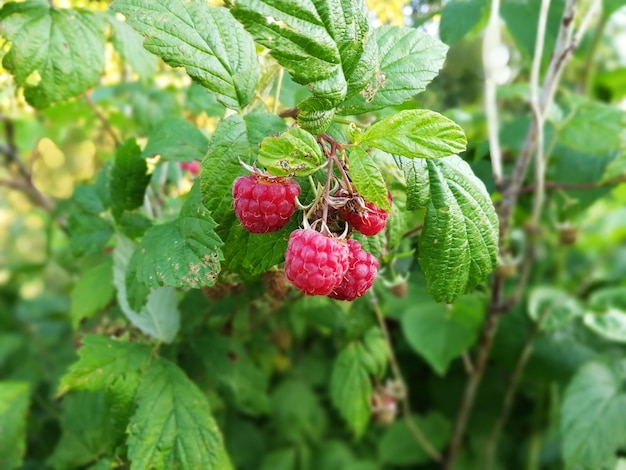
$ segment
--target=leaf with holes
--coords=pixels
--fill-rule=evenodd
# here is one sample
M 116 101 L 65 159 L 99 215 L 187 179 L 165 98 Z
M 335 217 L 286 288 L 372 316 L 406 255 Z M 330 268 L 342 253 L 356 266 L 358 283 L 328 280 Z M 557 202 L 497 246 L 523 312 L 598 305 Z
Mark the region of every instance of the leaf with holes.
M 426 86 L 436 77 L 444 63 L 448 47 L 437 39 L 417 29 L 393 26 L 383 26 L 375 29 L 369 39 L 363 54 L 363 66 L 354 73 L 350 80 L 347 100 L 340 105 L 341 114 L 359 114 L 373 111 L 390 106 L 402 104 L 413 96 L 425 90 Z
M 315 138 L 310 133 L 299 128 L 293 128 L 277 137 L 272 136 L 265 138 L 261 143 L 258 159 L 259 163 L 268 169 L 269 172 L 277 176 L 297 175 L 298 176 L 307 176 L 318 170 L 322 164 L 323 160 L 322 150 Z

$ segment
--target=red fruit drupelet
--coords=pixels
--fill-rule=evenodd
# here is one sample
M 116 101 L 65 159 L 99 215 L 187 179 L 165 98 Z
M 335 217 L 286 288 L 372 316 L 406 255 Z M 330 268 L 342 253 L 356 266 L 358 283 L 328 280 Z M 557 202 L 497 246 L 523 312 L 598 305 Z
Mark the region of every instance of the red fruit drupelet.
M 370 202 L 366 202 L 366 206 L 368 210 L 361 212 L 354 212 L 345 208 L 339 209 L 339 215 L 355 229 L 364 235 L 371 236 L 378 234 L 385 228 L 389 213 Z
M 338 300 L 346 300 L 351 301 L 364 295 L 367 290 L 372 286 L 377 275 L 379 264 L 378 260 L 371 254 L 363 250 L 359 242 L 355 240 L 349 240 L 348 242 L 350 253 L 348 267 L 340 284 L 336 286 L 328 296 Z
M 296 209 L 296 197 L 300 195 L 301 189 L 297 182 L 289 178 L 281 178 L 265 176 L 257 174 L 238 177 L 233 184 L 234 207 L 236 216 L 247 230 L 253 233 L 266 233 L 280 230 L 289 220 Z
M 324 235 L 312 229 L 296 229 L 290 236 L 285 256 L 285 273 L 288 280 L 307 295 L 327 295 L 341 282 L 345 272 L 348 268 L 348 262 L 350 251 L 347 243 Z
M 200 162 L 196 160 L 188 162 L 182 162 L 180 163 L 180 167 L 184 170 L 189 171 L 191 174 L 196 175 L 200 172 L 201 166 Z

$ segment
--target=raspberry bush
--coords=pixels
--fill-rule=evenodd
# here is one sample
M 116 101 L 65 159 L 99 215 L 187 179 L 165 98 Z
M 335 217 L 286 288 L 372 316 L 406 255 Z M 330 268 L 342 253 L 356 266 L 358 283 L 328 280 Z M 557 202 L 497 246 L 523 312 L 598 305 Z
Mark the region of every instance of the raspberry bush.
M 265 470 L 491 469 L 618 469 L 624 465 L 626 302 L 624 240 L 624 57 L 619 52 L 621 2 L 572 0 L 527 2 L 332 0 L 8 0 L 0 9 L 0 468 Z

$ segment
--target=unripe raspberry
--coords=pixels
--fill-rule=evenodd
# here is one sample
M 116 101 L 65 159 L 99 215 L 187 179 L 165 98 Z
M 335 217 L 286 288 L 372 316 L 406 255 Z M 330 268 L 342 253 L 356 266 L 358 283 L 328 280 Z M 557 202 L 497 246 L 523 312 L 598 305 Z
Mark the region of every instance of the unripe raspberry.
M 301 189 L 297 182 L 289 178 L 283 178 L 271 177 L 258 174 L 253 174 L 237 178 L 233 185 L 234 208 L 237 217 L 245 228 L 252 233 L 265 233 L 277 231 L 287 223 L 296 209 L 295 199 L 300 193 Z
M 372 286 L 377 275 L 379 264 L 378 260 L 371 254 L 363 250 L 359 242 L 355 240 L 349 240 L 348 243 L 350 252 L 349 261 L 349 266 L 340 284 L 334 288 L 328 296 L 338 300 L 346 300 L 351 301 L 364 295 L 367 290 Z
M 285 273 L 288 279 L 299 289 L 308 295 L 327 295 L 341 282 L 345 272 L 348 268 L 349 250 L 347 243 L 326 236 L 312 229 L 297 229 L 291 234 L 285 256 Z

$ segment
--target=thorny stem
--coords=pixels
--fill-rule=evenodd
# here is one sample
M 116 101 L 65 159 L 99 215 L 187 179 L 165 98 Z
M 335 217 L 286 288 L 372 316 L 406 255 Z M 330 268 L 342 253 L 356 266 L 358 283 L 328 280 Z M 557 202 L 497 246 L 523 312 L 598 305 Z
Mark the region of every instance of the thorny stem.
M 324 201 L 322 217 L 322 228 L 327 230 L 328 208 L 328 204 L 330 189 L 331 184 L 333 176 L 333 163 L 334 163 L 331 157 L 328 164 L 328 172 L 323 195 L 323 201 Z
M 395 381 L 401 385 L 403 390 L 401 401 L 403 420 L 414 438 L 416 442 L 433 461 L 438 462 L 442 461 L 442 456 L 428 439 L 424 433 L 412 417 L 412 413 L 409 399 L 408 388 L 403 376 L 392 345 L 390 335 L 377 299 L 374 293 L 370 291 L 370 300 L 387 346 L 389 357 L 389 362 Z
M 510 300 L 504 300 L 504 274 L 497 270 L 492 285 L 492 295 L 479 345 L 474 370 L 468 380 L 454 426 L 453 433 L 443 468 L 447 470 L 452 470 L 463 438 L 469 417 L 474 404 L 477 391 L 483 376 L 496 331 L 500 315 L 511 308 Z M 554 96 L 560 76 L 590 21 L 600 4 L 600 0 L 594 0 L 576 33 L 573 33 L 575 11 L 578 0 L 566 0 L 557 42 L 544 80 L 539 103 L 542 116 L 544 115 Z M 503 192 L 503 200 L 498 211 L 500 223 L 500 258 L 507 253 L 506 239 L 509 233 L 512 212 L 516 205 L 537 140 L 537 122 L 533 122 L 529 128 L 527 135 L 511 177 Z

